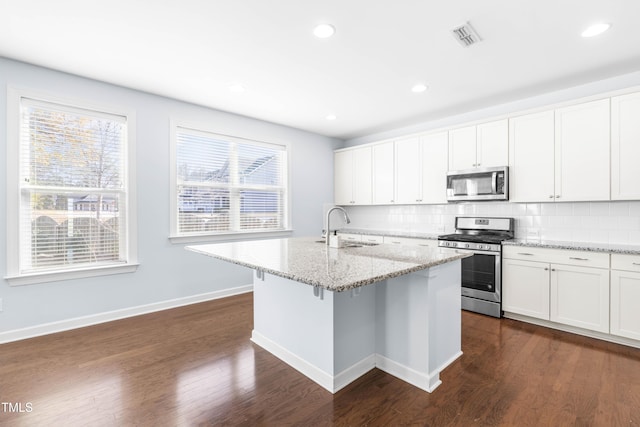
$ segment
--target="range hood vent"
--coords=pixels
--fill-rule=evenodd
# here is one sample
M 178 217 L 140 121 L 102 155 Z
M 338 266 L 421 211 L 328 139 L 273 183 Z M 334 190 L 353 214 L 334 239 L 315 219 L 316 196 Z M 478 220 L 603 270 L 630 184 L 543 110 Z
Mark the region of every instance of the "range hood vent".
M 459 44 L 464 47 L 467 47 L 477 43 L 482 40 L 468 22 L 464 24 L 456 27 L 451 30 L 454 37 Z

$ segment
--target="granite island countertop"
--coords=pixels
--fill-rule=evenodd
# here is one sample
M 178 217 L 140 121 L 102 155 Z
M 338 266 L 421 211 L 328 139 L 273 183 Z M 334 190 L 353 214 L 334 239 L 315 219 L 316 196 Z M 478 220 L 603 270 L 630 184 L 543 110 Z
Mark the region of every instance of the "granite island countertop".
M 327 247 L 324 243 L 313 237 L 303 237 L 197 245 L 187 246 L 185 249 L 229 262 L 328 290 L 339 292 L 348 290 L 464 258 L 472 255 L 467 253 L 457 253 L 450 249 L 386 244 L 374 245 L 359 245 L 337 249 Z
M 634 255 L 640 255 L 640 245 L 632 245 L 585 242 L 575 242 L 527 239 L 512 239 L 514 240 L 502 241 L 503 246 L 513 246 L 534 247 L 554 249 L 576 250 L 580 251 L 597 252 Z

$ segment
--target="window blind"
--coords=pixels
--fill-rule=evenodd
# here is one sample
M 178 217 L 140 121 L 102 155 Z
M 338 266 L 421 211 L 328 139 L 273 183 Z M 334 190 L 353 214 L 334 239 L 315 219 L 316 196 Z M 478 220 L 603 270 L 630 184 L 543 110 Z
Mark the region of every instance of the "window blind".
M 177 235 L 187 235 L 284 230 L 287 226 L 287 205 L 286 146 L 265 143 L 178 127 L 176 131 L 177 221 Z
M 24 273 L 71 269 L 122 263 L 127 261 L 126 244 L 127 192 L 125 168 L 126 128 L 126 117 L 25 98 L 21 98 L 19 139 L 20 143 L 19 165 L 20 171 L 19 258 L 20 272 Z

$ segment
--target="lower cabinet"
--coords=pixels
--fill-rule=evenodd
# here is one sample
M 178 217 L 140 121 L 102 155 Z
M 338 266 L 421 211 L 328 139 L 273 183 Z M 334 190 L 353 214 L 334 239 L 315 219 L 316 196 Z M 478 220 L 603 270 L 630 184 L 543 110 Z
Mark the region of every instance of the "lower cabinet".
M 610 330 L 611 334 L 631 339 L 640 340 L 640 256 L 612 254 L 611 287 L 611 326 Z
M 549 265 L 545 263 L 528 261 L 515 259 L 503 259 L 503 275 L 502 302 L 503 310 L 549 321 L 550 273 Z
M 394 244 L 398 244 L 416 246 L 420 246 L 436 248 L 438 247 L 438 241 L 433 239 L 414 238 L 404 237 L 396 237 L 384 236 L 384 243 Z
M 609 254 L 580 252 L 576 251 L 549 249 L 514 247 L 505 247 L 503 254 L 503 311 L 600 332 L 609 333 Z
M 609 269 L 592 268 L 564 265 L 550 264 L 550 320 L 555 322 L 605 333 L 609 333 Z

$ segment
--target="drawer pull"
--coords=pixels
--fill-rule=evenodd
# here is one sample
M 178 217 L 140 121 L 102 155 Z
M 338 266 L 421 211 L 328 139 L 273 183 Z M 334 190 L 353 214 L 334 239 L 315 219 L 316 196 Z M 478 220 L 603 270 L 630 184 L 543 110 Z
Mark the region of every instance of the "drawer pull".
M 587 261 L 590 259 L 586 258 L 574 257 L 569 257 L 569 259 L 581 261 Z
M 633 262 L 632 265 L 640 266 L 640 263 Z
M 520 253 L 517 254 L 519 255 L 532 256 L 535 254 L 529 253 L 524 253 L 520 252 Z

